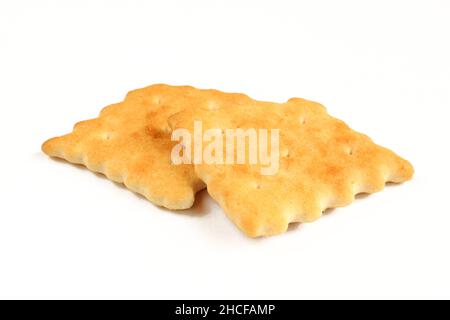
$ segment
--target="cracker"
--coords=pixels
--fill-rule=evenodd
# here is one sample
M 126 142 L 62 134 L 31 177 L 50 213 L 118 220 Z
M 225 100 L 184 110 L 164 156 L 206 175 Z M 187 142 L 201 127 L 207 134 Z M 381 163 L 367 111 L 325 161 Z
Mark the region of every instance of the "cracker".
M 101 173 L 111 180 L 120 183 L 124 183 L 127 188 L 142 195 L 155 204 L 171 209 L 185 209 L 192 206 L 197 191 L 204 188 L 204 184 L 195 175 L 193 165 L 175 165 L 171 163 L 170 153 L 174 143 L 170 138 L 170 129 L 167 123 L 167 117 L 189 106 L 183 103 L 185 96 L 189 96 L 188 88 L 180 87 L 175 88 L 164 85 L 155 85 L 149 87 L 133 91 L 128 94 L 123 102 L 111 105 L 103 109 L 98 118 L 81 122 L 76 124 L 72 133 L 63 136 L 50 139 L 43 144 L 42 149 L 49 156 L 61 158 L 73 163 L 82 164 L 92 171 Z
M 169 118 L 169 123 L 173 129 L 186 128 L 193 134 L 193 122 L 201 119 L 204 131 L 210 128 L 263 128 L 280 130 L 279 147 L 280 153 L 279 170 L 275 175 L 261 176 L 261 164 L 195 164 L 196 173 L 207 185 L 208 192 L 221 206 L 232 221 L 246 234 L 252 237 L 274 235 L 285 232 L 291 222 L 309 222 L 318 219 L 327 208 L 340 207 L 350 204 L 358 193 L 372 193 L 381 190 L 387 182 L 399 183 L 410 179 L 413 174 L 413 168 L 410 163 L 386 148 L 377 145 L 368 137 L 352 130 L 343 122 L 328 115 L 325 108 L 317 103 L 298 98 L 294 98 L 282 104 L 256 101 L 242 94 L 228 94 L 213 90 L 199 90 L 198 94 L 204 97 L 202 102 Z

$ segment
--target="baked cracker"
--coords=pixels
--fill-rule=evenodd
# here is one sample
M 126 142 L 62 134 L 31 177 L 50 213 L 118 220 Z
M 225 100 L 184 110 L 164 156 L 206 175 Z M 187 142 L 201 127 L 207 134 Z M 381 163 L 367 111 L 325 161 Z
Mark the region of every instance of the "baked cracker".
M 280 156 L 278 173 L 272 176 L 261 175 L 260 165 L 240 164 L 195 164 L 195 172 L 207 185 L 208 192 L 221 206 L 232 221 L 246 234 L 251 237 L 275 235 L 285 232 L 291 222 L 309 222 L 318 219 L 326 209 L 348 205 L 354 200 L 356 194 L 377 192 L 383 188 L 388 181 L 398 183 L 411 179 L 413 174 L 413 168 L 410 163 L 386 148 L 377 145 L 367 136 L 352 130 L 342 121 L 328 115 L 325 108 L 321 104 L 298 98 L 293 98 L 282 104 L 256 101 L 242 94 L 230 94 L 212 90 L 198 90 L 198 95 L 203 96 L 202 102 L 169 118 L 172 129 L 187 128 L 192 134 L 194 121 L 201 119 L 204 131 L 210 128 L 232 129 L 237 128 L 253 128 L 280 129 Z
M 80 122 L 75 125 L 72 133 L 63 136 L 50 139 L 43 144 L 42 149 L 49 156 L 61 158 L 73 163 L 85 165 L 91 171 L 102 173 L 109 179 L 119 183 L 124 183 L 127 188 L 142 195 L 155 204 L 171 209 L 186 209 L 193 205 L 196 191 L 204 188 L 203 182 L 195 175 L 193 165 L 172 165 L 170 156 L 172 147 L 175 143 L 170 140 L 171 134 L 167 122 L 169 116 L 188 107 L 183 101 L 184 97 L 187 93 L 183 87 L 176 88 L 163 85 L 154 85 L 144 88 L 129 92 L 123 102 L 111 105 L 103 109 L 98 118 Z

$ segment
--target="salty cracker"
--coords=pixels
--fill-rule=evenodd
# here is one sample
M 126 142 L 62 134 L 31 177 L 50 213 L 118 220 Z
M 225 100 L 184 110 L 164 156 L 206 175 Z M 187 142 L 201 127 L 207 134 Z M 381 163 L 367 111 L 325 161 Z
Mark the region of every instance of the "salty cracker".
M 188 90 L 182 87 L 172 87 L 165 85 L 154 85 L 146 88 L 130 91 L 123 102 L 111 105 L 103 109 L 98 118 L 77 123 L 72 133 L 63 136 L 50 139 L 43 144 L 42 149 L 49 156 L 61 158 L 73 163 L 82 164 L 92 171 L 102 173 L 111 180 L 122 183 L 131 190 L 142 195 L 155 204 L 171 209 L 186 209 L 193 205 L 196 191 L 204 188 L 203 182 L 195 175 L 193 165 L 172 165 L 170 155 L 174 143 L 170 138 L 171 134 L 167 122 L 169 116 L 190 106 L 183 101 L 190 96 Z
M 386 148 L 377 145 L 368 137 L 352 130 L 343 122 L 328 115 L 325 108 L 317 103 L 298 98 L 294 98 L 282 104 L 256 101 L 242 94 L 228 94 L 215 91 L 203 91 L 204 101 L 193 108 L 187 109 L 169 118 L 169 123 L 173 129 L 186 128 L 192 133 L 194 120 L 202 121 L 203 129 L 216 128 L 226 129 L 235 128 L 280 129 L 279 147 L 280 155 L 278 172 L 271 176 L 261 175 L 260 164 L 195 164 L 196 173 L 207 185 L 208 192 L 222 207 L 232 221 L 249 236 L 253 237 L 279 234 L 287 230 L 288 224 L 292 222 L 309 222 L 318 219 L 326 209 L 350 204 L 357 193 L 371 193 L 381 190 L 387 182 L 399 183 L 410 179 L 413 174 L 413 168 L 410 163 Z

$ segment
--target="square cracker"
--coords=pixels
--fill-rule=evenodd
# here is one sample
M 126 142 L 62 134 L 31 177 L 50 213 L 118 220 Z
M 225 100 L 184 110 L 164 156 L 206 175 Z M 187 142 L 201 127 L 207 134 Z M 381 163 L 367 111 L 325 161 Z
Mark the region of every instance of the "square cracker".
M 49 156 L 61 158 L 73 163 L 82 164 L 92 171 L 101 173 L 111 180 L 122 183 L 131 190 L 142 195 L 155 204 L 171 209 L 185 209 L 192 206 L 197 191 L 204 188 L 202 181 L 196 177 L 193 165 L 175 165 L 171 163 L 170 153 L 174 144 L 170 139 L 171 132 L 166 120 L 169 116 L 189 106 L 183 102 L 190 94 L 182 87 L 175 88 L 164 85 L 154 85 L 146 88 L 130 91 L 123 102 L 111 105 L 103 109 L 98 118 L 80 122 L 75 125 L 72 133 L 63 136 L 50 139 L 43 144 L 42 149 Z
M 221 206 L 230 218 L 243 232 L 252 237 L 274 235 L 286 231 L 290 222 L 310 222 L 320 217 L 327 208 L 344 206 L 350 204 L 357 193 L 371 193 L 381 190 L 387 182 L 404 182 L 413 176 L 413 168 L 409 162 L 401 158 L 391 151 L 372 142 L 370 138 L 351 129 L 343 122 L 328 115 L 325 108 L 317 103 L 298 98 L 293 98 L 282 104 L 256 101 L 242 94 L 230 94 L 212 90 L 199 90 L 199 95 L 203 96 L 202 102 L 169 118 L 169 123 L 172 128 L 187 128 L 192 134 L 194 120 L 202 120 L 203 131 L 211 128 L 232 129 L 237 128 L 280 129 L 280 160 L 278 173 L 271 176 L 260 175 L 260 164 L 195 164 L 196 173 L 207 185 L 208 192 Z

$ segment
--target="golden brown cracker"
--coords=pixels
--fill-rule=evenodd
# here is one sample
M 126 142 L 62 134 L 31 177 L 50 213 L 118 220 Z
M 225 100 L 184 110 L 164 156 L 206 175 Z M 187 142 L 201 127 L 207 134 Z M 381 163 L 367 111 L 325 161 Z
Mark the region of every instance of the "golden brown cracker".
M 188 107 L 184 100 L 189 94 L 187 88 L 162 85 L 154 85 L 146 88 L 130 91 L 123 102 L 111 105 L 103 109 L 98 118 L 80 122 L 75 125 L 72 133 L 63 136 L 50 139 L 43 144 L 42 149 L 48 156 L 62 158 L 73 163 L 82 164 L 92 171 L 101 173 L 111 180 L 122 183 L 131 190 L 142 195 L 155 204 L 171 209 L 185 209 L 192 206 L 196 192 L 204 187 L 202 181 L 195 176 L 193 165 L 172 165 L 170 155 L 174 143 L 170 139 L 171 132 L 166 120 L 169 116 Z
M 290 222 L 308 222 L 318 219 L 326 209 L 350 204 L 357 193 L 371 193 L 381 190 L 387 182 L 404 182 L 413 176 L 413 168 L 410 163 L 386 148 L 377 145 L 368 137 L 352 130 L 343 122 L 328 115 L 325 108 L 317 103 L 295 97 L 283 104 L 256 101 L 242 94 L 230 94 L 212 90 L 198 90 L 197 94 L 203 98 L 196 105 L 168 118 L 172 129 L 186 128 L 193 134 L 193 122 L 201 119 L 204 131 L 210 128 L 228 129 L 233 128 L 280 129 L 279 147 L 280 155 L 278 172 L 274 175 L 261 175 L 261 164 L 195 164 L 196 173 L 207 185 L 208 192 L 222 207 L 232 221 L 250 237 L 273 235 L 286 231 Z

